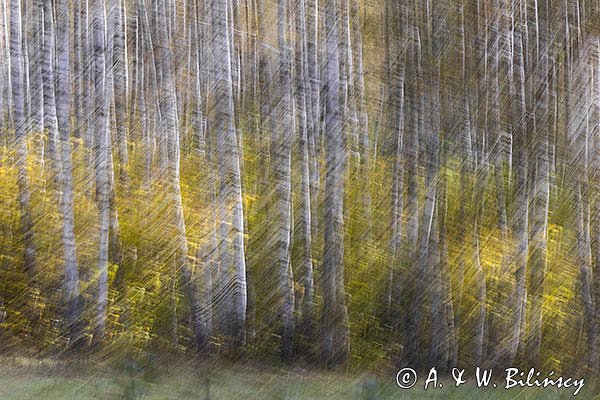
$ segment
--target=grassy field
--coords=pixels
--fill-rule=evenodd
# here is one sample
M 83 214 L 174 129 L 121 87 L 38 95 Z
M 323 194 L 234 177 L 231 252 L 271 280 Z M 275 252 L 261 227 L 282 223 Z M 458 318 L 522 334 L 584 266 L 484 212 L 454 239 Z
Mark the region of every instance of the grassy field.
M 395 376 L 334 372 L 258 368 L 254 366 L 231 366 L 207 364 L 183 365 L 164 360 L 155 360 L 148 362 L 123 361 L 118 363 L 99 363 L 92 366 L 62 361 L 57 363 L 10 359 L 3 361 L 0 368 L 0 400 L 23 399 L 49 400 L 60 399 L 145 399 L 168 400 L 193 399 L 230 400 L 357 399 L 479 399 L 600 399 L 599 395 L 593 396 L 591 387 L 587 386 L 574 398 L 572 389 L 513 389 L 495 388 L 479 389 L 467 384 L 456 388 L 448 378 L 440 378 L 444 388 L 423 390 L 423 377 L 413 389 L 404 390 L 395 385 Z

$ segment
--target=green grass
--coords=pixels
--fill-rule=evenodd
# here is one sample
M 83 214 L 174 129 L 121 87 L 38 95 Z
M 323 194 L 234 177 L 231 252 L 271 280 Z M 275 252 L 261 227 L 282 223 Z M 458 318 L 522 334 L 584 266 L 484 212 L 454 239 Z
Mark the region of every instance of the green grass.
M 472 399 L 476 400 L 495 399 L 600 399 L 600 396 L 593 396 L 589 385 L 584 387 L 577 397 L 573 397 L 573 389 L 513 389 L 495 388 L 479 389 L 467 384 L 457 388 L 452 386 L 452 379 L 440 377 L 443 388 L 423 390 L 423 377 L 413 389 L 403 390 L 397 387 L 393 373 L 376 375 L 302 370 L 295 368 L 290 370 L 269 368 L 265 370 L 255 366 L 233 366 L 205 364 L 172 366 L 174 363 L 161 360 L 150 363 L 135 364 L 134 367 L 104 363 L 83 366 L 63 361 L 59 364 L 31 362 L 26 363 L 4 362 L 0 365 L 0 400 L 23 399 L 132 399 L 178 400 L 183 399 L 240 400 L 369 399 Z M 207 398 L 207 383 L 211 396 Z

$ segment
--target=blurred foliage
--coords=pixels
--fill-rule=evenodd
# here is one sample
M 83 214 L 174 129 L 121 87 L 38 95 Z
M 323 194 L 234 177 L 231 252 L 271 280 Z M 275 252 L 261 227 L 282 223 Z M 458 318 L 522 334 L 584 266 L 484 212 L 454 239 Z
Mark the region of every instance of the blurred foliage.
M 115 354 L 135 354 L 150 349 L 192 351 L 189 308 L 174 277 L 175 231 L 169 199 L 169 187 L 162 176 L 155 174 L 150 188 L 144 188 L 144 147 L 130 142 L 131 156 L 128 187 L 116 184 L 116 200 L 120 229 L 121 257 L 109 265 L 109 302 L 106 340 Z M 31 140 L 28 166 L 39 261 L 35 281 L 31 285 L 23 272 L 23 246 L 20 238 L 16 178 L 12 150 L 0 148 L 0 310 L 5 317 L 0 324 L 3 347 L 55 353 L 64 350 L 65 342 L 61 335 L 61 312 L 62 252 L 57 192 L 42 159 L 37 143 Z M 391 157 L 379 155 L 371 165 L 368 191 L 371 201 L 370 215 L 364 201 L 365 187 L 355 159 L 350 156 L 346 187 L 345 261 L 346 287 L 350 323 L 351 366 L 384 370 L 392 365 L 395 355 L 402 351 L 405 338 L 385 324 L 382 296 L 386 291 L 392 261 L 389 257 L 392 162 Z M 564 193 L 555 191 L 548 230 L 548 270 L 544 303 L 543 357 L 550 369 L 559 370 L 575 367 L 585 348 L 580 330 L 582 315 L 575 296 L 578 272 L 572 256 L 576 239 L 570 221 L 572 211 L 564 207 Z M 279 341 L 269 318 L 269 191 L 265 190 L 264 145 L 244 134 L 243 187 L 247 237 L 248 278 L 257 308 L 249 310 L 250 342 L 247 352 L 255 357 L 273 360 L 277 358 Z M 83 143 L 75 142 L 74 161 L 76 237 L 82 292 L 87 307 L 84 317 L 88 323 L 92 317 L 96 284 L 97 236 L 97 213 L 87 160 L 89 156 Z M 464 310 L 459 345 L 468 346 L 469 328 L 476 303 L 473 267 L 469 257 L 465 257 L 464 284 L 460 291 L 459 270 L 461 251 L 471 252 L 471 244 L 458 242 L 458 228 L 465 222 L 460 219 L 460 177 L 455 160 L 449 160 L 443 170 L 448 180 L 447 200 L 448 259 L 454 296 L 454 307 Z M 208 171 L 211 167 L 190 145 L 182 154 L 181 183 L 191 264 L 196 266 L 195 251 L 207 241 L 211 232 L 211 190 Z M 485 190 L 485 210 L 480 257 L 488 288 L 487 317 L 506 318 L 502 300 L 514 284 L 513 273 L 500 270 L 502 247 L 514 245 L 510 236 L 503 241 L 497 228 L 494 184 L 490 179 Z M 322 229 L 312 240 L 317 300 L 320 311 L 320 259 L 323 246 Z M 298 245 L 295 240 L 291 261 L 296 269 L 299 257 Z M 300 170 L 293 167 L 293 185 L 299 185 Z M 410 273 L 411 265 L 400 265 L 402 274 Z M 464 352 L 460 361 L 468 362 L 469 353 Z M 293 203 L 297 204 L 298 190 L 294 190 Z M 458 304 L 458 292 L 462 292 L 462 303 Z

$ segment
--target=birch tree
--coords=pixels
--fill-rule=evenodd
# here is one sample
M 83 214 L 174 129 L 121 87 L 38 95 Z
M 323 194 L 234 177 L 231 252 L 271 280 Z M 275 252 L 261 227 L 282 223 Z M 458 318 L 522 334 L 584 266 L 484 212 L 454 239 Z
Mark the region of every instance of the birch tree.
M 307 100 L 310 95 L 311 84 L 308 80 L 308 64 L 306 30 L 306 0 L 299 0 L 297 3 L 295 23 L 295 97 L 298 139 L 299 167 L 301 171 L 299 216 L 294 231 L 299 237 L 302 248 L 301 252 L 300 273 L 299 279 L 302 292 L 300 302 L 297 306 L 301 313 L 299 331 L 306 345 L 310 346 L 315 334 L 315 315 L 313 253 L 312 245 L 313 241 L 311 230 L 312 226 L 310 158 L 309 151 L 309 115 L 312 111 Z
M 43 126 L 48 138 L 48 155 L 50 158 L 50 172 L 55 188 L 61 173 L 60 158 L 59 134 L 58 127 L 56 99 L 54 62 L 55 56 L 55 27 L 53 13 L 53 1 L 42 0 L 43 6 L 43 62 L 42 60 L 43 102 Z
M 348 356 L 348 320 L 344 284 L 344 218 L 344 177 L 346 166 L 345 141 L 340 104 L 340 81 L 338 0 L 327 0 L 325 4 L 325 20 L 327 59 L 326 64 L 325 121 L 324 131 L 326 159 L 326 168 L 324 198 L 324 246 L 322 268 L 323 294 L 322 327 L 322 359 L 329 367 L 345 362 Z
M 30 197 L 29 180 L 27 168 L 28 151 L 27 146 L 25 102 L 23 67 L 24 61 L 22 47 L 21 0 L 10 0 L 10 65 L 12 113 L 12 119 L 15 132 L 16 159 L 17 173 L 18 199 L 20 214 L 21 233 L 24 245 L 24 270 L 29 278 L 34 278 L 36 271 L 36 256 L 37 252 Z
M 520 29 L 515 29 L 515 36 L 514 66 L 515 92 L 513 106 L 513 120 L 517 122 L 514 129 L 516 154 L 515 167 L 516 165 L 514 185 L 515 199 L 511 222 L 512 228 L 516 243 L 513 254 L 515 277 L 515 288 L 512 297 L 512 328 L 509 338 L 509 348 L 505 364 L 510 365 L 514 360 L 520 345 L 520 340 L 523 334 L 522 330 L 526 316 L 527 293 L 526 280 L 527 263 L 529 252 L 529 237 L 528 233 L 529 217 L 528 207 L 529 197 L 527 188 L 528 174 L 528 153 L 526 144 L 528 140 L 528 134 L 524 116 L 526 112 L 525 93 L 525 78 L 522 33 Z
M 533 94 L 534 114 L 536 118 L 532 121 L 534 136 L 534 154 L 535 160 L 534 205 L 532 218 L 531 245 L 530 255 L 531 265 L 530 269 L 531 275 L 530 291 L 532 298 L 531 302 L 530 325 L 528 336 L 528 355 L 533 362 L 537 363 L 541 346 L 542 334 L 542 307 L 545 288 L 544 282 L 547 268 L 547 237 L 549 194 L 548 126 L 548 100 L 547 96 L 549 65 L 549 45 L 547 35 L 547 11 L 541 2 L 536 2 L 535 20 L 536 49 L 533 56 L 537 59 L 537 73 L 529 78 L 534 80 L 533 87 L 536 88 Z M 546 90 L 539 95 L 535 94 L 538 86 Z
M 278 0 L 278 36 L 279 58 L 279 90 L 280 96 L 276 107 L 278 115 L 273 139 L 274 151 L 273 161 L 274 165 L 273 171 L 275 182 L 275 220 L 277 224 L 274 247 L 278 280 L 277 291 L 279 297 L 280 309 L 279 313 L 282 325 L 281 359 L 289 361 L 292 355 L 294 331 L 295 330 L 293 277 L 291 261 L 291 159 L 291 151 L 293 127 L 291 73 L 291 53 L 286 36 L 288 23 L 287 12 L 287 0 Z
M 109 240 L 110 210 L 110 173 L 109 168 L 110 146 L 109 119 L 110 91 L 107 86 L 105 55 L 106 50 L 105 35 L 105 13 L 104 2 L 100 0 L 93 0 L 92 7 L 93 47 L 94 82 L 94 107 L 95 111 L 93 124 L 94 128 L 94 144 L 97 205 L 99 213 L 99 245 L 98 268 L 98 288 L 94 324 L 94 340 L 98 343 L 104 338 L 106 323 L 106 317 L 108 302 L 108 262 Z
M 216 158 L 219 174 L 218 218 L 219 242 L 218 246 L 220 275 L 217 285 L 217 296 L 224 296 L 224 307 L 218 311 L 221 315 L 223 333 L 230 338 L 232 350 L 246 343 L 246 309 L 247 305 L 246 268 L 244 249 L 244 233 L 240 165 L 233 105 L 233 93 L 231 69 L 231 49 L 229 33 L 229 2 L 215 0 L 211 2 L 212 81 L 213 104 L 211 119 L 211 127 L 216 137 Z M 224 321 L 226 314 L 230 319 Z
M 56 97 L 58 124 L 58 129 L 60 133 L 60 139 L 62 178 L 62 185 L 61 210 L 63 223 L 62 236 L 64 251 L 65 289 L 67 324 L 72 330 L 78 324 L 81 313 L 81 307 L 79 295 L 79 275 L 76 248 L 74 208 L 73 169 L 71 141 L 71 95 L 69 63 L 70 40 L 69 25 L 69 8 L 67 0 L 58 0 L 56 5 L 57 23 L 57 74 Z M 75 340 L 80 333 L 74 330 Z
M 177 106 L 175 88 L 172 76 L 171 65 L 171 51 L 168 46 L 168 27 L 165 7 L 163 3 L 158 9 L 158 30 L 159 44 L 157 48 L 157 58 L 162 75 L 161 84 L 161 96 L 160 107 L 162 120 L 167 136 L 168 162 L 168 176 L 175 215 L 174 219 L 177 235 L 176 270 L 180 276 L 181 284 L 190 303 L 196 349 L 203 349 L 206 345 L 208 338 L 206 328 L 206 322 L 202 313 L 202 309 L 195 280 L 189 265 L 188 254 L 188 249 L 180 183 L 180 136 L 177 119 Z
M 404 293 L 406 304 L 410 307 L 416 306 L 413 302 L 418 295 L 416 291 L 417 275 L 414 262 L 418 260 L 419 207 L 418 190 L 418 161 L 420 125 L 420 64 L 420 41 L 419 30 L 413 26 L 408 34 L 410 42 L 407 49 L 407 68 L 405 82 L 405 111 L 406 116 L 404 133 L 406 137 L 404 155 L 407 191 L 406 195 L 405 212 L 407 216 L 402 258 L 404 263 L 414 271 L 409 272 L 406 285 L 409 289 Z M 406 362 L 410 364 L 416 360 L 412 359 L 419 354 L 419 340 L 416 328 L 418 324 L 418 317 L 415 313 L 411 313 L 406 316 L 407 336 Z
M 112 54 L 114 73 L 114 103 L 117 134 L 118 157 L 119 163 L 119 179 L 125 182 L 129 181 L 127 171 L 129 159 L 127 142 L 128 138 L 126 118 L 128 110 L 127 108 L 128 76 L 125 29 L 124 16 L 124 7 L 123 0 L 117 0 L 114 8 L 113 25 L 111 31 L 113 38 L 113 43 Z

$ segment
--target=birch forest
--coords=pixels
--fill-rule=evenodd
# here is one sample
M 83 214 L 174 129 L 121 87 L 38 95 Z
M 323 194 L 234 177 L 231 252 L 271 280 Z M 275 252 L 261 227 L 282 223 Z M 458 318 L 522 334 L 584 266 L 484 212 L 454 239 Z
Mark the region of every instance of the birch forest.
M 0 0 L 0 356 L 58 360 L 175 359 L 332 371 L 388 371 L 390 382 L 401 367 L 449 374 L 453 368 L 502 368 L 518 366 L 587 376 L 588 382 L 600 375 L 600 1 L 587 0 Z

